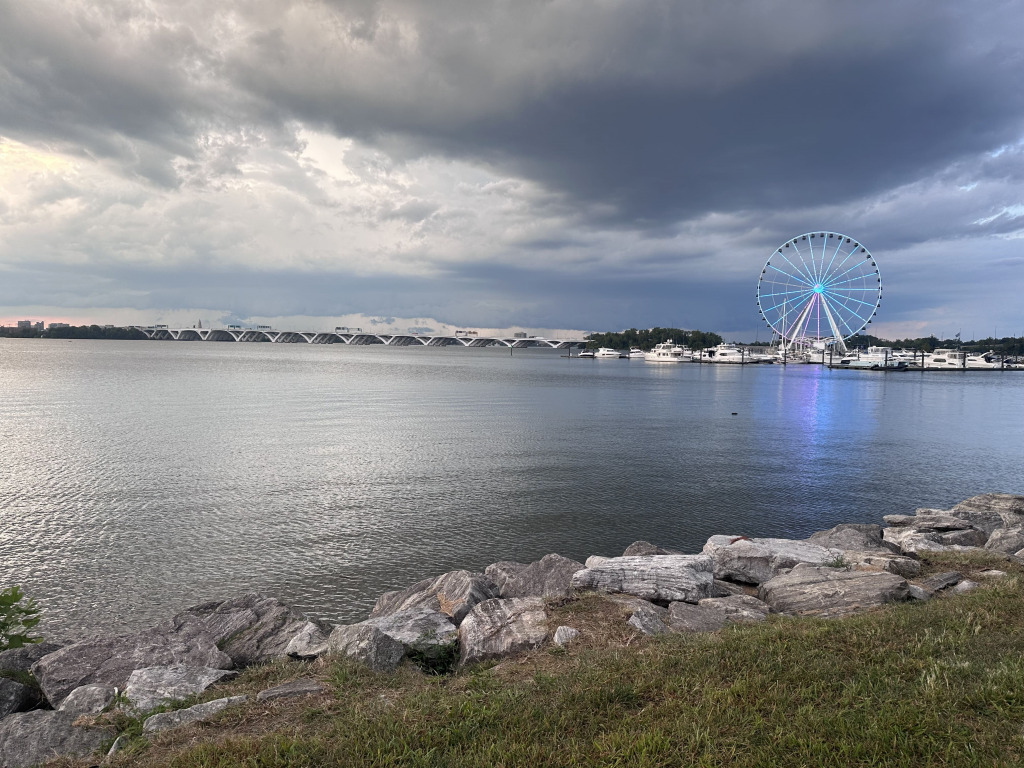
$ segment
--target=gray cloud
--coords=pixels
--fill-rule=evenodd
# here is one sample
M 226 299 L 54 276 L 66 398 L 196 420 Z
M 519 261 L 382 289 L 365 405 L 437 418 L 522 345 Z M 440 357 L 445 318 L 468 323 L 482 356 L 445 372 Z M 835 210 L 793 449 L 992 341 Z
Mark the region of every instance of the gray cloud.
M 1024 11 L 1008 3 L 880 2 L 834 5 L 801 2 L 565 3 L 261 2 L 213 5 L 0 2 L 0 135 L 27 147 L 0 178 L 0 266 L 5 266 L 4 304 L 153 307 L 218 306 L 237 314 L 338 314 L 425 316 L 461 324 L 578 327 L 683 324 L 728 330 L 754 328 L 753 286 L 761 264 L 775 246 L 796 233 L 823 228 L 850 232 L 872 246 L 888 285 L 883 317 L 896 324 L 998 312 L 982 295 L 990 279 L 1002 292 L 1022 289 L 1014 269 L 1022 230 L 1024 83 L 1017 35 Z M 75 168 L 54 170 L 31 152 L 69 158 Z

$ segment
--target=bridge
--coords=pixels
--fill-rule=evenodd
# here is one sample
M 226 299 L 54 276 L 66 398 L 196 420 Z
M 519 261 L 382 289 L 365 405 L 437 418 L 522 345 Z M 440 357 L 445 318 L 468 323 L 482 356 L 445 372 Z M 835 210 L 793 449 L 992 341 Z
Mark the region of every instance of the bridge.
M 511 337 L 485 336 L 474 334 L 432 335 L 414 333 L 398 334 L 378 334 L 355 329 L 339 328 L 332 332 L 300 331 L 284 331 L 261 327 L 253 328 L 230 327 L 221 329 L 187 328 L 170 328 L 163 326 L 134 326 L 150 339 L 157 340 L 259 343 L 294 343 L 403 346 L 448 346 L 481 347 L 494 346 L 512 348 L 538 347 L 556 349 L 568 349 L 587 346 L 586 340 L 560 339 L 515 336 Z

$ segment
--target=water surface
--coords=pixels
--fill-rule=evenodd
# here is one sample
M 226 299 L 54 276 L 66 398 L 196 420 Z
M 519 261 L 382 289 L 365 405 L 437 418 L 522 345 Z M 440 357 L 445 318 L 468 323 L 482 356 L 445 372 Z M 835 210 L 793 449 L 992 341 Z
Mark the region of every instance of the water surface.
M 56 637 L 147 627 L 190 604 L 256 590 L 277 596 L 308 613 L 334 622 L 364 618 L 378 593 L 456 568 L 478 569 L 503 558 L 528 562 L 552 551 L 582 560 L 591 554 L 616 555 L 637 538 L 696 552 L 713 533 L 800 537 L 842 522 L 880 522 L 882 515 L 950 505 L 977 492 L 1023 492 L 1024 424 L 1020 409 L 1024 375 L 1016 372 L 882 374 L 807 366 L 654 365 L 635 360 L 568 361 L 558 351 L 155 342 L 0 340 L 0 584 L 18 583 L 46 609 L 44 633 Z

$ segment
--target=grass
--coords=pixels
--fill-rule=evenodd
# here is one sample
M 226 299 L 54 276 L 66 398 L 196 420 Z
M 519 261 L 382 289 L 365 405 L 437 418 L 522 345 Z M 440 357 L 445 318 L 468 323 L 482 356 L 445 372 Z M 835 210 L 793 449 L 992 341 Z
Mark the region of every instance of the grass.
M 256 691 L 298 676 L 315 676 L 328 684 L 330 692 L 314 697 L 258 703 L 227 710 L 213 721 L 137 741 L 108 765 L 189 768 L 228 766 L 498 766 L 1006 766 L 1024 764 L 1024 568 L 1001 559 L 942 555 L 926 562 L 925 574 L 957 569 L 972 575 L 992 565 L 1010 574 L 969 594 L 893 606 L 851 618 L 826 620 L 774 617 L 762 625 L 733 627 L 716 634 L 639 638 L 625 626 L 622 606 L 591 596 L 549 607 L 552 629 L 562 623 L 582 629 L 586 639 L 565 649 L 544 648 L 527 655 L 445 676 L 426 675 L 410 663 L 388 676 L 337 659 L 312 663 L 283 662 L 248 671 L 237 680 L 208 692 L 206 699 Z M 54 765 L 85 766 L 88 762 L 63 761 Z

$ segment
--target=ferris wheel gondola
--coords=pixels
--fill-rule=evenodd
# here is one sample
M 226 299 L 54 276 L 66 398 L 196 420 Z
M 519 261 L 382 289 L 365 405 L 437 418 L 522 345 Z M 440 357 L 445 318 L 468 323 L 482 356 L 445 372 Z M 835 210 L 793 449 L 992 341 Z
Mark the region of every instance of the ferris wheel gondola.
M 845 340 L 865 329 L 876 314 L 881 301 L 882 285 L 878 264 L 867 248 L 858 241 L 840 233 L 820 231 L 801 235 L 787 241 L 775 249 L 762 270 L 757 287 L 757 302 L 761 316 L 787 350 L 831 347 L 840 352 L 846 352 Z

